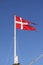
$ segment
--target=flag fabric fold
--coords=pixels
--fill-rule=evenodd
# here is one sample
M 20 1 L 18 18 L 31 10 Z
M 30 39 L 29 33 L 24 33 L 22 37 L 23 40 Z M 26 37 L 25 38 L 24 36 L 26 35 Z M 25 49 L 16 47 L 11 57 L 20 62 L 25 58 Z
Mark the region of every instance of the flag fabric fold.
M 18 16 L 14 16 L 16 17 L 15 23 L 16 21 L 16 28 L 19 29 L 24 30 L 28 30 L 35 31 L 37 29 L 35 28 L 36 27 L 29 25 L 33 23 L 31 22 L 26 20 Z

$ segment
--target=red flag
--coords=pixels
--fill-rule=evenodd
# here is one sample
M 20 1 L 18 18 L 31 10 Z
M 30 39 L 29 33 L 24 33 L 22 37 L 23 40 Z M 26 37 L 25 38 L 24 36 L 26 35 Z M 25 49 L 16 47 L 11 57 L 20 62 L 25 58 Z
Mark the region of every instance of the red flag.
M 16 16 L 16 27 L 17 29 L 26 30 L 36 30 L 36 28 L 32 26 L 29 25 L 33 23 L 31 22 L 30 22 L 20 17 Z

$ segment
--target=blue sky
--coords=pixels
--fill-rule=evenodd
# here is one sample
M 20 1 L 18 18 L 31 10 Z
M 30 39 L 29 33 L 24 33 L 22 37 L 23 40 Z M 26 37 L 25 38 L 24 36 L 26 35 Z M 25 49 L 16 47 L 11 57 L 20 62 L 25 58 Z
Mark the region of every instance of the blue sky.
M 14 27 L 14 17 L 13 19 L 14 15 L 15 15 L 19 16 L 23 18 L 32 22 L 38 23 L 38 25 L 32 25 L 35 26 L 38 31 L 39 32 L 31 31 L 25 31 L 17 30 L 17 54 L 19 57 L 19 63 L 21 63 L 23 65 L 29 65 L 30 62 L 42 54 L 43 54 L 43 0 L 0 0 L 0 65 L 12 65 L 13 63 L 13 49 L 14 39 L 13 41 L 14 35 L 14 29 L 13 31 Z M 43 57 L 41 58 L 39 59 L 41 60 L 39 60 L 35 63 L 32 65 L 43 65 Z

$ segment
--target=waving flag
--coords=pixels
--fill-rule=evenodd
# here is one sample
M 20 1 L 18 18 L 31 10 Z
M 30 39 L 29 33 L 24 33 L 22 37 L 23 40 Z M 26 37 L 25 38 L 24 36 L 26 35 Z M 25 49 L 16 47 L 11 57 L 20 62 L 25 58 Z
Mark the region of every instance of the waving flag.
M 16 29 L 27 30 L 36 31 L 36 28 L 30 25 L 31 24 L 35 24 L 35 23 L 28 21 L 18 16 L 14 16 L 14 63 L 17 64 L 18 64 L 18 56 L 16 54 Z
M 29 30 L 33 31 L 37 29 L 29 24 L 33 24 L 33 23 L 26 20 L 18 16 L 16 16 L 16 22 L 15 20 L 16 24 L 16 28 L 18 29 L 25 30 Z

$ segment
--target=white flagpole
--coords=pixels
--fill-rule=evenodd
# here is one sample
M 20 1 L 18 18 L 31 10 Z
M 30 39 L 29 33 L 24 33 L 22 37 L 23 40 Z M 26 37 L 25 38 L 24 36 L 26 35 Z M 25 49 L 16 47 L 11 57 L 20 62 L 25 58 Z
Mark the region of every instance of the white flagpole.
M 16 16 L 14 16 L 14 64 L 17 64 L 18 62 L 18 56 L 16 56 Z

